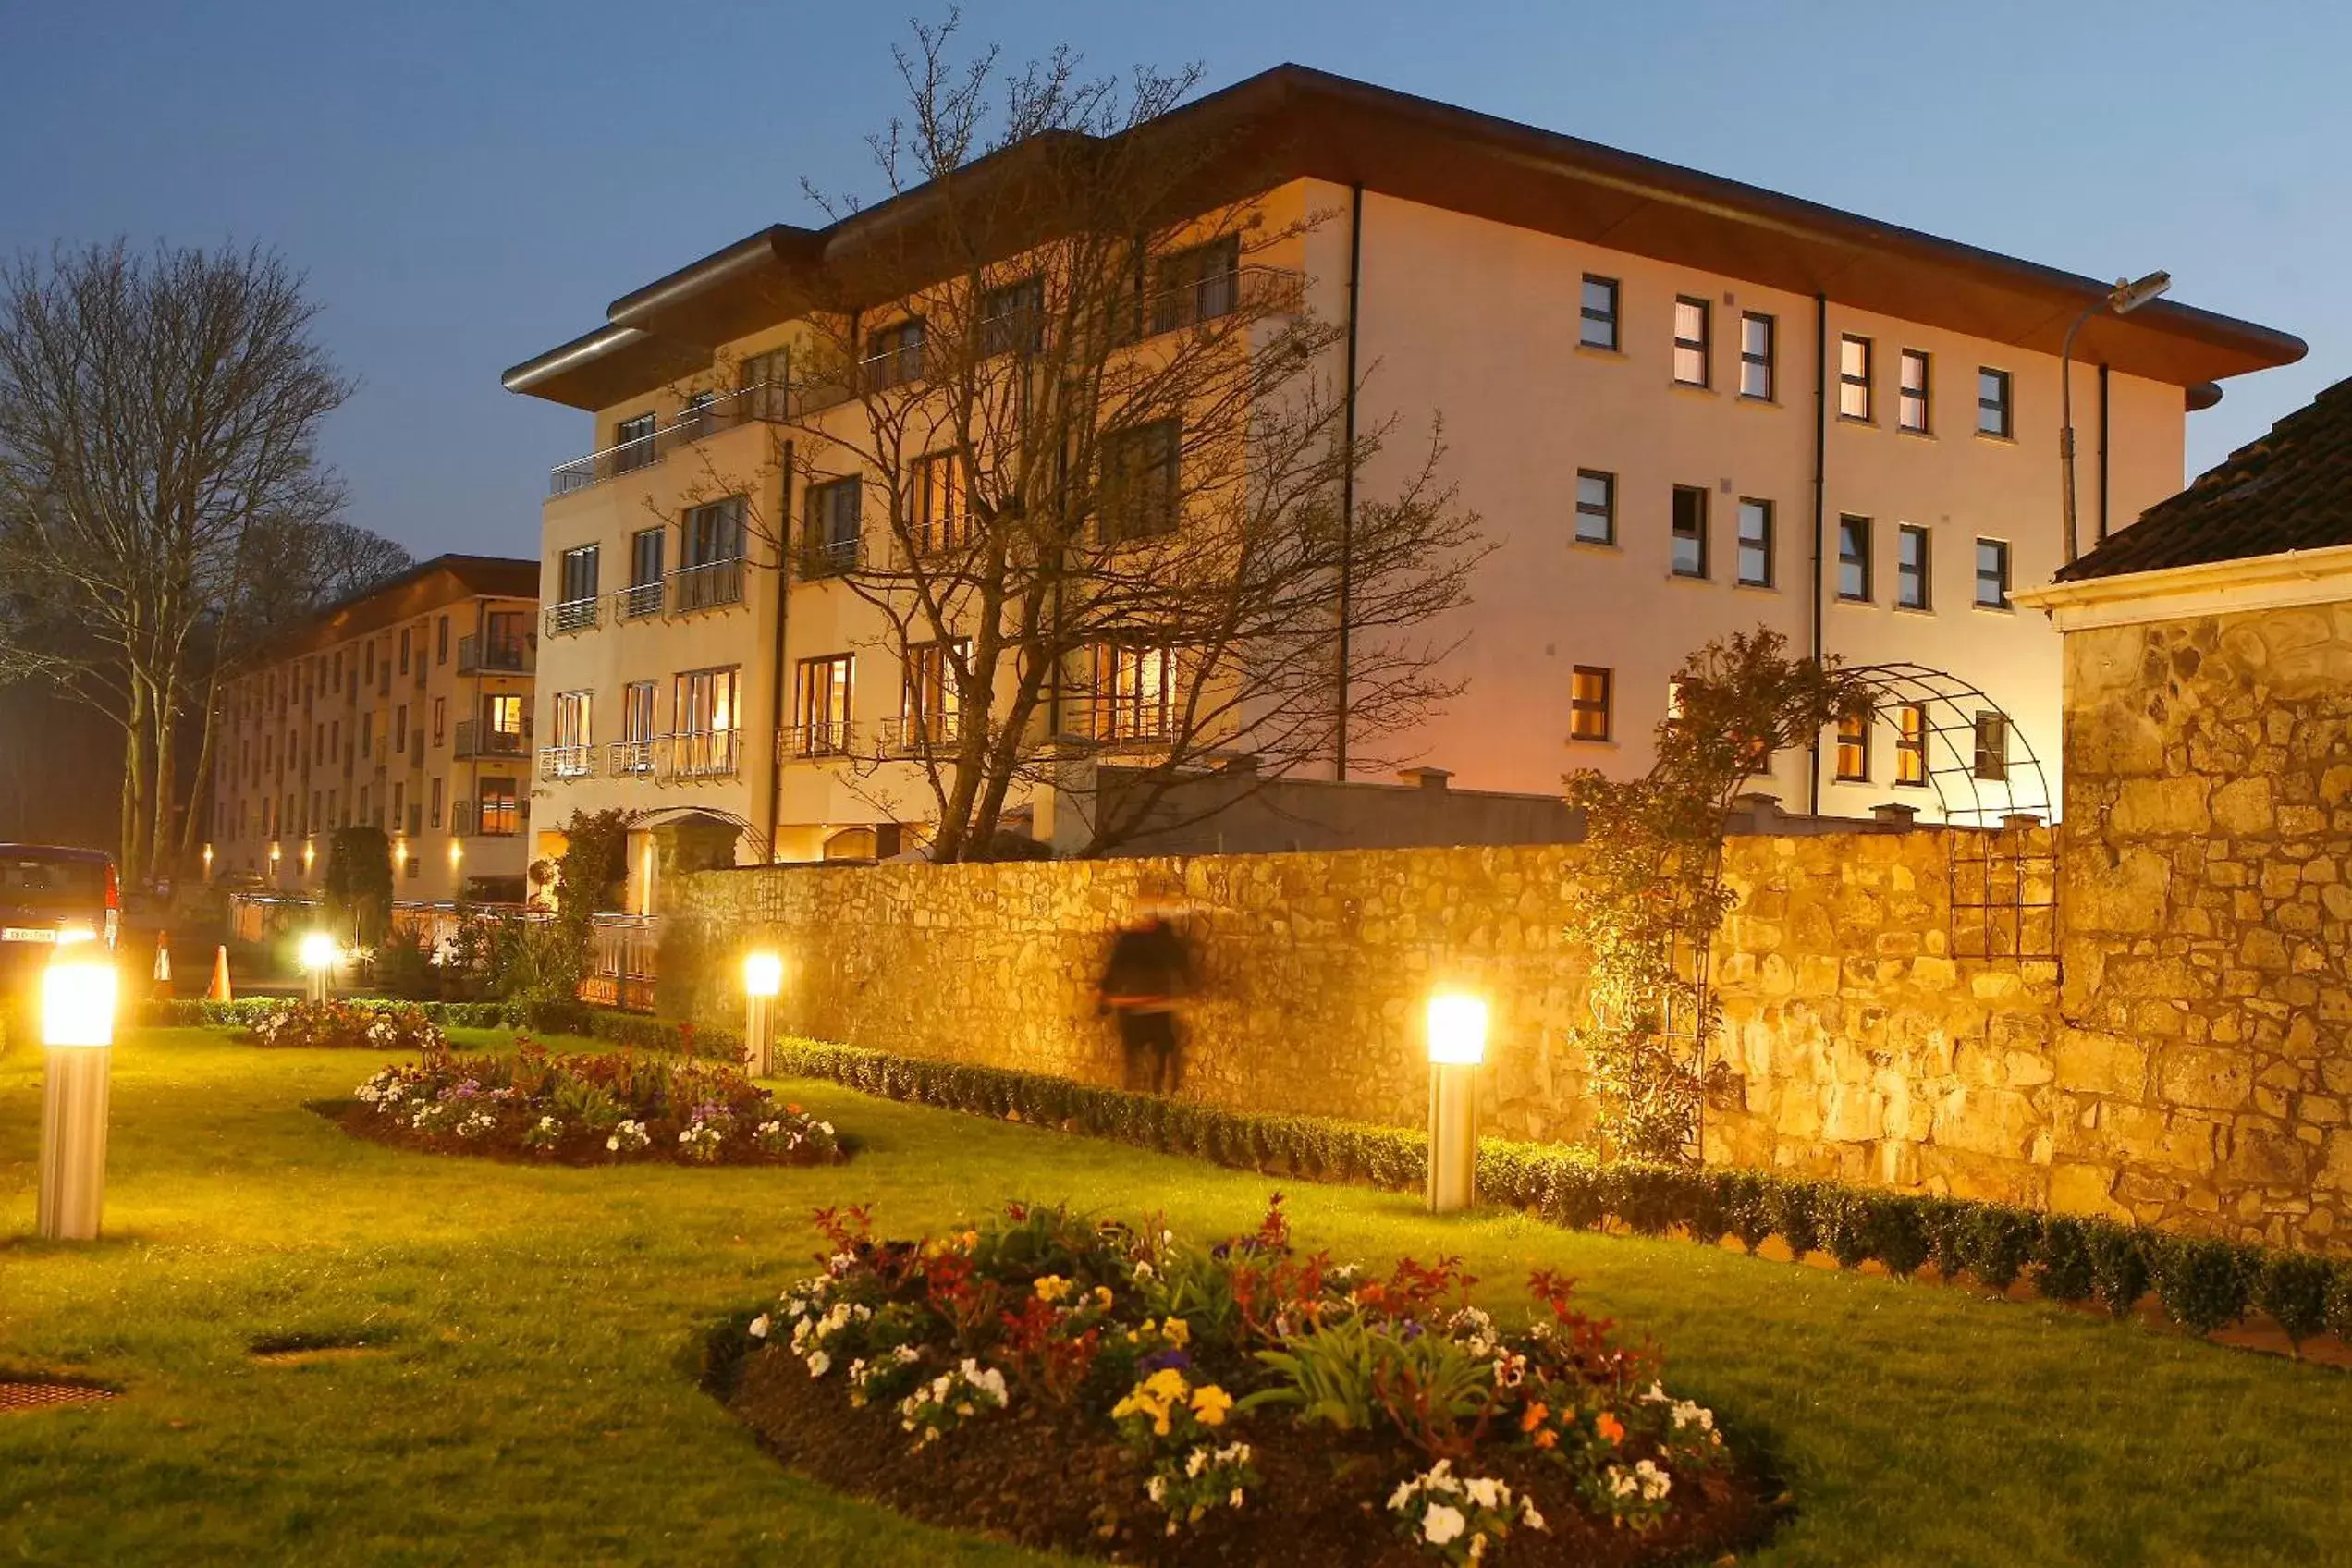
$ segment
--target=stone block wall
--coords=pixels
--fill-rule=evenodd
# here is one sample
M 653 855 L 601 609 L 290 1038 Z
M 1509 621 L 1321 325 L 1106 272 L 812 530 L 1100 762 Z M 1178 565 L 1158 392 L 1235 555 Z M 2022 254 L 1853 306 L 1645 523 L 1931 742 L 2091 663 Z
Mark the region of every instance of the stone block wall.
M 2352 994 L 2352 603 L 2069 631 L 2066 639 L 2067 717 L 2063 1009 L 2059 1154 L 2073 1170 L 2061 1198 L 2164 1223 L 2337 1250 L 2352 1245 L 2352 1057 L 2346 1040 Z

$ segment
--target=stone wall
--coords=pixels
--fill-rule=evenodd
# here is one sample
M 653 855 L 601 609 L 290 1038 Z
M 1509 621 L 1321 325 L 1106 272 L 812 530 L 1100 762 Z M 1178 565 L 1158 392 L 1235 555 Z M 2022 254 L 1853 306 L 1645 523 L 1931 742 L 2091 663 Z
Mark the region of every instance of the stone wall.
M 1091 989 L 1111 935 L 1142 902 L 1176 896 L 1189 904 L 1204 984 L 1191 1016 L 1185 1093 L 1226 1106 L 1417 1124 L 1427 1105 L 1421 1004 L 1439 982 L 1476 986 L 1493 1001 L 1485 1125 L 1510 1137 L 1572 1140 L 1586 1130 L 1583 1064 L 1566 1036 L 1583 1011 L 1584 960 L 1561 936 L 1587 864 L 1580 846 L 1526 846 L 955 866 L 776 867 L 706 873 L 685 879 L 678 914 L 729 952 L 772 943 L 788 956 L 784 1028 L 879 1048 L 1116 1082 L 1114 1031 L 1095 1014 Z M 2064 1194 L 2054 962 L 1961 957 L 1983 940 L 1966 911 L 1954 920 L 1951 855 L 1981 849 L 1951 831 L 1734 839 L 1727 872 L 1742 900 L 1717 949 L 1730 1085 L 1708 1115 L 1711 1160 L 2037 1204 Z M 705 986 L 704 1005 L 728 1017 L 733 999 Z M 2048 835 L 2036 829 L 2015 839 L 2046 858 Z
M 2059 1153 L 2072 1170 L 2059 1198 L 2181 1226 L 2338 1249 L 2352 1245 L 2352 1065 L 2345 1033 L 2352 1015 L 2352 605 L 2333 605 L 2075 631 L 2068 632 L 2064 976 Z

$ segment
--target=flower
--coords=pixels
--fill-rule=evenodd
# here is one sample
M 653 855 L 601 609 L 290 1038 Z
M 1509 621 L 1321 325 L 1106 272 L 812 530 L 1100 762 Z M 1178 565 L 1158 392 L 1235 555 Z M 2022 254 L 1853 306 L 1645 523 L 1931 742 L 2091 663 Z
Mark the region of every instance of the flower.
M 1161 1326 L 1161 1333 L 1173 1345 L 1181 1348 L 1188 1345 L 1190 1340 L 1189 1322 L 1184 1318 L 1170 1315 Z
M 822 1378 L 830 1367 L 831 1362 L 829 1354 L 823 1351 L 818 1351 L 808 1356 L 807 1361 L 810 1375 L 812 1378 Z
M 1446 1504 L 1431 1503 L 1423 1516 L 1422 1528 L 1425 1539 L 1434 1545 L 1444 1545 L 1459 1537 L 1465 1527 L 1465 1518 L 1459 1510 Z
M 1596 1430 L 1602 1439 L 1613 1445 L 1621 1443 L 1625 1435 L 1625 1429 L 1622 1422 L 1611 1413 L 1602 1412 L 1595 1418 Z
M 1056 1275 L 1039 1276 L 1035 1281 L 1034 1288 L 1037 1299 L 1049 1304 L 1057 1302 L 1071 1294 L 1075 1288 L 1072 1281 L 1066 1278 Z
M 1524 1432 L 1531 1432 L 1543 1422 L 1550 1413 L 1549 1408 L 1544 1403 L 1537 1401 L 1532 1403 L 1524 1409 L 1520 1420 L 1520 1429 Z
M 1191 1403 L 1194 1415 L 1205 1426 L 1215 1427 L 1221 1425 L 1233 1402 L 1230 1394 L 1216 1385 L 1206 1385 L 1193 1392 Z
M 762 1314 L 752 1321 L 747 1328 L 747 1331 L 750 1336 L 756 1339 L 766 1339 L 771 1327 L 769 1316 Z
M 1523 1495 L 1521 1500 L 1523 1522 L 1530 1528 L 1540 1531 L 1548 1531 L 1548 1524 L 1537 1509 L 1532 1499 Z

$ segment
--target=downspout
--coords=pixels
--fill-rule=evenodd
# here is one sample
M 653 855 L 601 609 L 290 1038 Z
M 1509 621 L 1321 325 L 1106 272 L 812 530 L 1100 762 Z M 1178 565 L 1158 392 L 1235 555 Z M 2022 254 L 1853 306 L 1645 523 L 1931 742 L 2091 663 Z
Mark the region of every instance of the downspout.
M 1364 186 L 1359 182 L 1351 187 L 1343 420 L 1343 465 L 1338 594 L 1337 697 L 1334 778 L 1344 783 L 1348 776 L 1352 662 L 1353 572 L 1353 530 L 1355 497 L 1354 447 L 1357 428 L 1358 336 Z
M 2099 431 L 2098 462 L 2099 496 L 2096 532 L 2097 538 L 2103 541 L 2108 536 L 2110 524 L 2109 504 L 2110 389 L 2108 363 L 2101 362 L 2097 372 Z
M 784 729 L 787 607 L 790 586 L 790 537 L 792 531 L 792 477 L 795 443 L 789 437 L 781 444 L 779 520 L 776 570 L 777 591 L 771 670 L 771 724 L 766 750 L 769 768 L 767 863 L 776 863 L 780 827 L 781 736 Z
M 1816 418 L 1814 435 L 1812 505 L 1812 565 L 1810 604 L 1810 656 L 1818 665 L 1824 655 L 1823 585 L 1825 568 L 1825 522 L 1826 443 L 1828 425 L 1826 294 L 1816 291 Z M 1807 815 L 1819 815 L 1820 809 L 1820 744 L 1818 731 L 1808 743 Z

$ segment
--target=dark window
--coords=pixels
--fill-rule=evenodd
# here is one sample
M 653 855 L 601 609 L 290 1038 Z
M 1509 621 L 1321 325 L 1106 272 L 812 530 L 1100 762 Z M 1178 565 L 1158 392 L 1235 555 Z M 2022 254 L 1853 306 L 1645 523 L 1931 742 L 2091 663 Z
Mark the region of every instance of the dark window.
M 1226 238 L 1158 258 L 1152 270 L 1151 292 L 1145 302 L 1145 327 L 1151 334 L 1205 323 L 1233 313 L 1239 308 L 1240 251 L 1238 237 Z
M 1708 541 L 1708 514 L 1709 494 L 1703 487 L 1675 486 L 1672 491 L 1672 570 L 1675 575 L 1703 579 L 1709 575 Z
M 1978 607 L 2009 609 L 2009 548 L 2005 542 L 1980 538 L 1976 543 L 1976 584 L 1975 602 Z
M 1928 781 L 1928 729 L 1925 705 L 1907 703 L 1897 709 L 1896 774 L 1894 784 L 1906 787 L 1923 787 Z
M 564 550 L 560 562 L 559 606 L 594 600 L 598 594 L 600 546 L 593 545 Z
M 1982 781 L 2006 781 L 2008 769 L 2008 724 L 2005 717 L 1998 713 L 1979 713 L 1975 719 L 1974 777 Z
M 687 513 L 681 526 L 681 569 L 690 569 L 739 560 L 743 557 L 743 499 L 738 496 L 693 508 Z
M 429 779 L 429 825 L 436 828 L 441 826 L 443 815 L 443 779 L 437 776 Z
M 648 465 L 655 459 L 656 420 L 654 413 L 648 412 L 619 422 L 616 427 L 613 468 L 616 472 L 631 471 Z
M 1839 525 L 1839 565 L 1838 595 L 1841 600 L 1868 603 L 1872 597 L 1871 567 L 1871 519 L 1848 515 L 1841 518 Z
M 1842 419 L 1861 422 L 1872 420 L 1873 370 L 1873 344 L 1868 337 L 1847 335 L 1840 339 L 1839 414 Z
M 861 379 L 864 391 L 881 391 L 920 380 L 924 374 L 925 327 L 922 319 L 913 318 L 875 332 L 867 340 L 868 351 L 861 365 Z
M 1614 475 L 1606 472 L 1580 470 L 1578 473 L 1575 509 L 1575 537 L 1578 542 L 1603 545 L 1615 544 L 1614 509 Z
M 411 629 L 404 626 L 399 632 L 398 644 L 398 672 L 404 676 L 410 672 L 411 654 Z
M 1982 434 L 2007 438 L 2013 435 L 2012 386 L 2010 372 L 1979 367 L 1978 431 Z
M 1737 582 L 1744 586 L 1771 587 L 1774 579 L 1773 511 L 1770 501 L 1743 496 L 1739 503 L 1737 521 Z
M 813 577 L 853 570 L 858 564 L 862 533 L 862 479 L 852 476 L 809 486 L 806 495 L 805 572 Z
M 1931 607 L 1931 557 L 1929 531 L 1922 525 L 1905 524 L 1898 527 L 1898 561 L 1897 606 L 1909 609 L 1927 610 Z
M 446 665 L 448 661 L 450 646 L 450 617 L 444 615 L 438 618 L 436 631 L 436 664 Z
M 1041 344 L 1044 312 L 1043 280 L 1035 276 L 987 290 L 982 298 L 978 319 L 980 353 L 985 356 L 1006 352 L 1035 353 Z
M 970 541 L 969 496 L 963 480 L 963 468 L 958 454 L 951 451 L 932 454 L 918 460 L 912 477 L 912 532 L 917 552 L 925 555 L 961 548 Z
M 1743 315 L 1741 339 L 1740 396 L 1752 399 L 1771 400 L 1775 395 L 1775 320 L 1771 315 L 1751 312 Z
M 1619 349 L 1619 281 L 1586 274 L 1582 279 L 1580 303 L 1580 343 L 1585 346 L 1611 350 Z
M 433 744 L 437 748 L 444 743 L 446 736 L 446 697 L 437 696 L 433 699 L 432 713 L 432 729 Z
M 1571 739 L 1606 742 L 1611 737 L 1612 673 L 1609 668 L 1579 666 L 1572 669 L 1571 711 Z
M 632 532 L 631 542 L 631 587 L 641 587 L 658 583 L 664 576 L 667 528 L 655 526 Z
M 790 361 L 788 349 L 780 349 L 744 359 L 740 369 L 741 401 L 739 405 L 742 417 L 781 420 L 790 417 Z
M 1177 421 L 1168 420 L 1106 434 L 1102 440 L 1102 476 L 1100 504 L 1100 533 L 1105 544 L 1159 536 L 1172 532 L 1177 524 L 1180 474 L 1180 432 Z
M 1709 366 L 1710 301 L 1689 297 L 1678 297 L 1674 304 L 1673 379 L 1680 384 L 1704 387 L 1709 385 Z
M 1930 430 L 1929 406 L 1931 369 L 1929 356 L 1922 350 L 1904 349 L 1900 356 L 1898 428 L 1906 433 L 1926 434 Z
M 1870 777 L 1869 758 L 1870 716 L 1865 712 L 1840 717 L 1836 726 L 1835 777 L 1841 782 L 1868 782 Z

